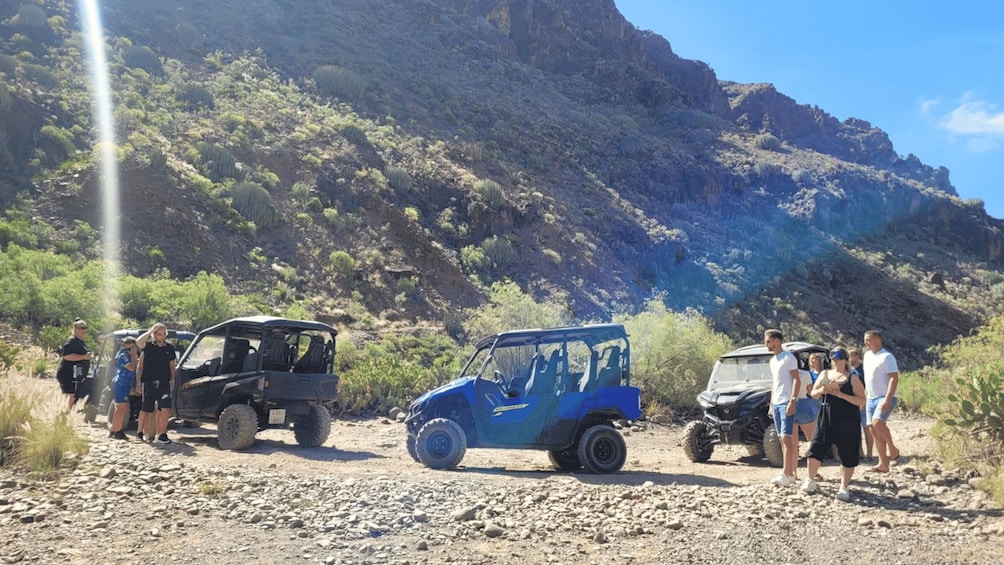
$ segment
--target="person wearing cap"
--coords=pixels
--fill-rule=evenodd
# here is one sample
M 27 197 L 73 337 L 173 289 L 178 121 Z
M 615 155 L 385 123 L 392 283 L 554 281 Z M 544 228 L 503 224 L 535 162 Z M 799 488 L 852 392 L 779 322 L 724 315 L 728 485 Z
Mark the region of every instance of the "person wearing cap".
M 77 386 L 88 374 L 93 356 L 83 339 L 87 334 L 88 327 L 86 322 L 78 318 L 72 324 L 72 334 L 62 345 L 60 349 L 61 359 L 60 365 L 57 370 L 56 377 L 62 392 L 67 398 L 66 412 L 70 413 L 77 399 L 76 394 Z
M 128 336 L 123 339 L 122 346 L 116 357 L 117 368 L 116 373 L 112 381 L 115 409 L 109 428 L 109 437 L 113 439 L 124 440 L 128 439 L 123 430 L 129 409 L 131 395 L 137 392 L 135 372 L 138 364 L 138 350 L 135 337 Z
M 860 408 L 865 405 L 865 389 L 860 380 L 851 375 L 848 365 L 849 356 L 846 348 L 838 346 L 831 350 L 832 368 L 822 372 L 817 379 L 810 394 L 820 400 L 820 413 L 815 434 L 812 439 L 807 457 L 808 477 L 802 486 L 803 491 L 810 493 L 818 491 L 817 475 L 823 459 L 834 445 L 837 449 L 842 470 L 841 485 L 837 494 L 839 500 L 848 501 L 852 498 L 848 486 L 858 463 L 861 439 Z

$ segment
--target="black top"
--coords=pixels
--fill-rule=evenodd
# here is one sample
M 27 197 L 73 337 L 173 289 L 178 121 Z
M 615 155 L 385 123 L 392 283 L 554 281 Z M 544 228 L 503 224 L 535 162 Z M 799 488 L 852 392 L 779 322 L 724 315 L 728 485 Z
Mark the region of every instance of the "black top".
M 176 360 L 175 348 L 171 343 L 165 342 L 163 346 L 157 346 L 155 342 L 149 341 L 142 350 L 143 363 L 142 382 L 163 381 L 169 381 L 171 377 L 170 363 Z
M 828 407 L 831 415 L 840 418 L 854 419 L 856 422 L 860 417 L 860 408 L 848 401 L 835 395 L 826 394 L 821 397 L 821 404 Z M 850 378 L 839 386 L 839 390 L 846 395 L 853 395 L 853 383 Z
M 78 380 L 85 378 L 89 371 L 90 367 L 90 360 L 68 361 L 63 359 L 57 371 L 57 378 L 68 380 L 75 378 Z M 71 336 L 62 344 L 59 355 L 64 356 L 72 354 L 78 354 L 85 355 L 89 353 L 89 349 L 83 340 L 75 336 Z M 80 367 L 75 371 L 73 368 Z

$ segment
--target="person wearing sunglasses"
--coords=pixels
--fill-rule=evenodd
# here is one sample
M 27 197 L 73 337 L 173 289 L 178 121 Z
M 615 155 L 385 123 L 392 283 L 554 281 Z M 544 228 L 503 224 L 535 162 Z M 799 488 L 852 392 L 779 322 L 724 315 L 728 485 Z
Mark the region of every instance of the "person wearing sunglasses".
M 818 492 L 819 488 L 816 482 L 818 471 L 826 454 L 836 445 L 841 464 L 841 484 L 836 497 L 843 501 L 851 500 L 849 485 L 855 469 L 859 463 L 861 437 L 860 410 L 865 404 L 865 389 L 860 380 L 852 376 L 848 366 L 849 353 L 845 347 L 838 346 L 833 348 L 830 355 L 832 368 L 822 372 L 814 384 L 810 395 L 820 401 L 820 413 L 815 434 L 812 439 L 807 458 L 808 476 L 801 489 L 808 493 Z

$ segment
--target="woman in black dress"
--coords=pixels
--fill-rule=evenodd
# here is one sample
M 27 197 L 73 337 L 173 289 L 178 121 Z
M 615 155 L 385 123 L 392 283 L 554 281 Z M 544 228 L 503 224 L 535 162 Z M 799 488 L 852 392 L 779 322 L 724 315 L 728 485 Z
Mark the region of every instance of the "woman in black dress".
M 812 397 L 820 400 L 820 410 L 815 431 L 808 454 L 808 478 L 802 486 L 803 490 L 810 493 L 819 490 L 815 480 L 823 459 L 835 444 L 841 462 L 842 478 L 837 497 L 845 502 L 850 500 L 849 484 L 855 468 L 858 464 L 861 439 L 860 410 L 865 404 L 865 391 L 860 379 L 852 378 L 848 365 L 848 350 L 838 345 L 831 352 L 831 369 L 824 371 L 816 381 L 810 393 Z

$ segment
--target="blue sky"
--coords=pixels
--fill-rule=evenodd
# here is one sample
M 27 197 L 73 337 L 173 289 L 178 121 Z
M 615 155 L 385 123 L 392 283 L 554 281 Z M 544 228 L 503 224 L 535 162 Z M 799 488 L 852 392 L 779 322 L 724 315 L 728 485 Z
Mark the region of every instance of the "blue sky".
M 926 0 L 847 0 L 840 2 L 777 0 L 744 1 L 706 0 L 614 0 L 619 10 L 635 27 L 654 31 L 667 39 L 678 56 L 705 61 L 720 79 L 745 83 L 768 82 L 800 104 L 816 105 L 839 120 L 858 117 L 885 131 L 902 157 L 912 153 L 928 165 L 948 167 L 951 181 L 962 198 L 981 198 L 991 216 L 1004 219 L 1004 2 L 961 0 L 954 2 Z

